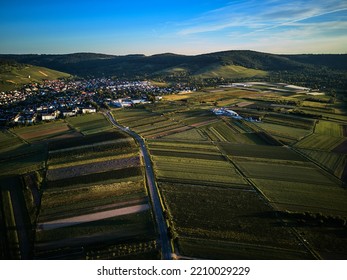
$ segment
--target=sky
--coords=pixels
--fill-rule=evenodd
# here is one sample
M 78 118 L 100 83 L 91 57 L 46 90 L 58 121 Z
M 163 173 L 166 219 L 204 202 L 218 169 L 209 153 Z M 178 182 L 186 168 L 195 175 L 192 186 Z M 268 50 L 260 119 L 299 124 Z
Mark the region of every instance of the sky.
M 0 0 L 0 54 L 60 54 L 80 52 L 93 52 L 119 55 L 132 54 L 141 54 L 150 55 L 169 52 L 188 55 L 230 50 L 252 50 L 278 54 L 319 53 L 347 53 L 347 1 L 343 0 L 217 0 L 161 0 L 134 1 L 128 0 L 72 0 L 46 1 L 36 0 Z

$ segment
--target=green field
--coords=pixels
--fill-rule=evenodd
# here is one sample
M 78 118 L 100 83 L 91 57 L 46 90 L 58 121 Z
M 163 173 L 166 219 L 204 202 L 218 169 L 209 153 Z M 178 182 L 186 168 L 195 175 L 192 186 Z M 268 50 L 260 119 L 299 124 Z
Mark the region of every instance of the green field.
M 264 123 L 256 123 L 259 127 L 267 132 L 275 138 L 283 142 L 288 143 L 294 143 L 299 140 L 308 135 L 312 132 L 311 131 L 306 129 L 289 126 L 280 124 L 268 123 L 262 122 Z
M 283 163 L 276 161 L 277 162 L 272 162 L 268 160 L 262 160 L 250 158 L 246 159 L 245 158 L 241 159 L 235 159 L 235 161 L 239 167 L 246 176 L 250 178 L 265 179 L 283 181 L 289 181 L 301 183 L 324 184 L 334 186 L 338 183 L 330 176 L 328 176 L 321 171 L 312 164 L 307 163 L 303 162 L 302 163 L 298 162 L 287 162 Z
M 344 133 L 342 125 L 339 124 L 334 122 L 321 120 L 317 122 L 315 128 L 315 133 L 320 134 L 326 135 L 334 137 L 343 137 L 344 135 Z
M 312 150 L 300 149 L 299 151 L 315 162 L 322 166 L 328 170 L 333 174 L 339 178 L 342 179 L 347 179 L 342 177 L 347 175 L 347 174 L 344 174 L 347 164 L 347 155 L 345 154 L 330 152 Z
M 30 65 L 18 64 L 16 65 L 1 65 L 0 78 L 0 90 L 11 90 L 19 87 L 25 84 L 36 82 L 41 82 L 45 79 L 50 80 L 54 80 L 60 78 L 68 78 L 72 76 L 69 74 L 42 67 Z
M 252 179 L 256 185 L 269 200 L 271 202 L 279 209 L 284 211 L 303 212 L 307 211 L 313 213 L 323 213 L 329 215 L 339 215 L 347 217 L 347 190 L 337 186 L 324 184 L 324 181 L 307 183 L 304 177 L 301 182 L 272 180 L 266 179 Z
M 313 134 L 305 138 L 296 144 L 295 147 L 300 148 L 306 149 L 310 149 L 329 152 L 341 144 L 346 140 L 346 137 L 336 137 L 328 135 L 322 134 Z
M 77 130 L 78 131 L 85 135 L 87 135 L 101 132 L 105 131 L 110 130 L 113 128 L 110 122 L 106 119 L 104 115 L 100 113 L 95 113 L 93 114 L 87 114 L 81 115 L 74 117 L 70 117 L 66 119 L 67 123 Z
M 220 143 L 219 146 L 229 155 L 233 157 L 241 157 L 260 158 L 280 160 L 289 161 L 287 162 L 294 161 L 307 161 L 306 159 L 293 151 L 286 147 L 275 146 L 257 145 L 238 144 L 228 143 Z
M 242 186 L 247 187 L 247 184 L 236 170 L 221 154 L 217 147 L 210 143 L 200 142 L 175 142 L 171 141 L 150 141 L 148 145 L 151 153 L 157 178 L 170 181 L 174 180 L 178 182 L 187 182 L 204 184 L 220 186 L 231 186 L 235 185 L 238 187 Z

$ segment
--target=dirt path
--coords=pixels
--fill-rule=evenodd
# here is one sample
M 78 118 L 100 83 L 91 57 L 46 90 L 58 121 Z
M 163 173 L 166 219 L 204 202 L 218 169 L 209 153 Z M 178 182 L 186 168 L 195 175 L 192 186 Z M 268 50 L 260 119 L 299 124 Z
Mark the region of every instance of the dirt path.
M 79 224 L 96 221 L 113 217 L 137 213 L 148 210 L 150 205 L 146 204 L 138 204 L 140 205 L 126 207 L 112 210 L 105 211 L 89 214 L 83 215 L 62 219 L 47 222 L 38 224 L 38 230 L 48 230 L 60 228 Z
M 39 73 L 46 77 L 47 77 L 49 76 L 45 73 L 41 71 L 39 71 Z

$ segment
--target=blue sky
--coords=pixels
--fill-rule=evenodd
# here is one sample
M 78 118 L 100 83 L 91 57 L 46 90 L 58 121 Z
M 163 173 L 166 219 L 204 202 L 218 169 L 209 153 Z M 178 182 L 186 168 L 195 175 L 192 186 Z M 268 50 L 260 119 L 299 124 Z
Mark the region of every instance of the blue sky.
M 117 0 L 51 1 L 41 1 L 1 0 L 0 11 L 0 53 L 57 53 L 94 52 L 121 55 L 139 53 L 148 55 L 166 52 L 185 54 L 197 54 L 224 50 L 245 49 L 275 53 L 347 53 L 347 1 L 343 0 L 233 0 L 226 1 L 220 0 L 208 1 L 204 0 L 130 1 Z

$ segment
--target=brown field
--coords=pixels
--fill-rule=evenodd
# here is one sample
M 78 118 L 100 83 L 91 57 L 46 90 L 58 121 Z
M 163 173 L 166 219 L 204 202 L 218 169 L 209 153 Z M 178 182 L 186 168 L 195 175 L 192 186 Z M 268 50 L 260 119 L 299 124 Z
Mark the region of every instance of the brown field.
M 58 123 L 51 123 L 47 124 L 37 125 L 34 127 L 25 127 L 17 129 L 14 129 L 13 132 L 23 139 L 28 141 L 39 140 L 46 138 L 49 138 L 54 136 L 58 136 L 69 132 L 72 131 L 69 126 L 65 123 L 61 122 L 56 122 Z
M 53 181 L 67 178 L 71 178 L 85 175 L 93 173 L 106 172 L 104 171 L 117 170 L 135 166 L 139 166 L 140 162 L 139 157 L 131 157 L 129 158 L 124 158 L 118 159 L 99 162 L 95 162 L 87 164 L 59 168 L 48 170 L 47 174 L 47 178 L 49 181 Z

